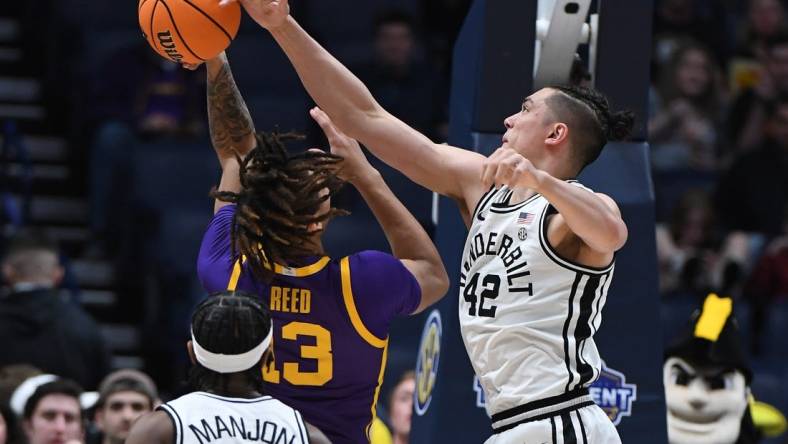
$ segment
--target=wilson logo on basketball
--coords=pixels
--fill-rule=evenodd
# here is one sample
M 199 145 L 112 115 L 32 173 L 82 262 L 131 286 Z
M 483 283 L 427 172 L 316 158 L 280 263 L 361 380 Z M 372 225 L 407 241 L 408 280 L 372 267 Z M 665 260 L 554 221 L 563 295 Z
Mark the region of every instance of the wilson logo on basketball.
M 178 63 L 183 59 L 183 56 L 177 51 L 175 43 L 173 41 L 172 36 L 169 30 L 161 32 L 157 32 L 157 37 L 160 44 L 169 58 Z

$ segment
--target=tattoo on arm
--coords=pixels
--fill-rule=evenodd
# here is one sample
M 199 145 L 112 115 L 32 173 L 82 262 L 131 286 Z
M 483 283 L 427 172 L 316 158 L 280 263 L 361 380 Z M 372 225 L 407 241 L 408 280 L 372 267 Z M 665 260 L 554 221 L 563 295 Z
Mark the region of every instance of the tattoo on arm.
M 216 76 L 209 76 L 207 88 L 209 124 L 210 133 L 213 145 L 220 158 L 235 156 L 235 151 L 244 156 L 255 144 L 248 138 L 254 134 L 254 127 L 247 107 L 235 83 L 228 63 L 225 62 Z

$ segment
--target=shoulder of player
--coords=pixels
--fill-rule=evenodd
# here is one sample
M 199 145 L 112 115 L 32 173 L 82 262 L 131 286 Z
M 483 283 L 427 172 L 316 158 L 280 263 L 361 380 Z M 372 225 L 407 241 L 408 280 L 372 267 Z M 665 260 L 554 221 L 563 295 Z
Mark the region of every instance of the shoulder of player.
M 128 444 L 145 444 L 155 443 L 168 444 L 173 442 L 174 434 L 174 426 L 172 420 L 165 411 L 157 410 L 141 417 L 134 425 L 126 442 Z
M 363 250 L 340 259 L 339 262 L 342 262 L 342 260 L 347 259 L 351 268 L 378 268 L 382 266 L 388 266 L 395 265 L 400 262 L 398 258 L 389 253 L 377 250 Z

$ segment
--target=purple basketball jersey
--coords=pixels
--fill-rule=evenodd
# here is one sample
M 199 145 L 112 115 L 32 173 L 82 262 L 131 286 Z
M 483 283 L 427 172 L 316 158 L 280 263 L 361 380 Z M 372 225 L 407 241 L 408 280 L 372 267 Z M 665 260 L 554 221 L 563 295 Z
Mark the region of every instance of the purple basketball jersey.
M 305 257 L 303 266 L 295 268 L 275 265 L 276 278 L 269 284 L 257 281 L 246 264 L 240 264 L 231 254 L 230 233 L 235 206 L 229 205 L 219 210 L 211 221 L 202 243 L 198 263 L 198 274 L 205 291 L 242 290 L 259 294 L 270 310 L 274 327 L 273 349 L 274 361 L 263 369 L 266 392 L 302 413 L 306 421 L 321 429 L 333 443 L 366 443 L 385 369 L 389 326 L 394 316 L 411 314 L 418 306 L 421 296 L 418 282 L 399 260 L 388 254 L 372 251 L 361 252 L 338 260 L 322 257 Z

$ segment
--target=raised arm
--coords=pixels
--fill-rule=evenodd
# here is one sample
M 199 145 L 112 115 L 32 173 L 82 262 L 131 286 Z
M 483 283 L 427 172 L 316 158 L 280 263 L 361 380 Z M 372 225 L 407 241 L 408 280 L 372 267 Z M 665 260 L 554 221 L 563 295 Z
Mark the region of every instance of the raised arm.
M 423 228 L 414 217 L 396 197 L 389 188 L 378 171 L 372 167 L 366 159 L 357 142 L 337 130 L 327 115 L 318 108 L 314 108 L 309 112 L 327 136 L 332 152 L 344 158 L 340 176 L 351 183 L 360 193 L 380 224 L 391 247 L 392 252 L 415 277 L 421 289 L 421 300 L 415 314 L 436 302 L 445 295 L 449 284 L 448 276 L 437 249 Z
M 206 62 L 207 80 L 208 113 L 211 141 L 222 168 L 222 176 L 220 181 L 219 190 L 236 192 L 240 191 L 239 166 L 236 155 L 245 156 L 255 145 L 254 126 L 245 103 L 235 83 L 226 55 L 222 53 L 217 57 Z M 228 203 L 217 200 L 214 206 L 214 213 Z
M 549 243 L 566 256 L 579 260 L 583 265 L 606 266 L 613 258 L 613 254 L 625 244 L 628 234 L 627 229 L 617 205 L 609 196 L 593 192 L 556 178 L 548 173 L 535 167 L 529 160 L 510 148 L 499 148 L 486 160 L 481 180 L 484 185 L 497 187 L 503 185 L 531 190 L 541 194 L 556 210 L 558 214 L 552 215 L 548 225 L 547 235 Z
M 288 13 L 288 1 L 256 0 L 241 0 L 242 5 L 256 21 L 269 30 L 292 63 L 309 94 L 343 132 L 364 144 L 374 155 L 401 172 L 420 185 L 460 201 L 472 210 L 483 191 L 478 180 L 484 157 L 471 151 L 434 143 L 426 137 L 387 112 L 377 103 L 363 83 L 305 32 Z

